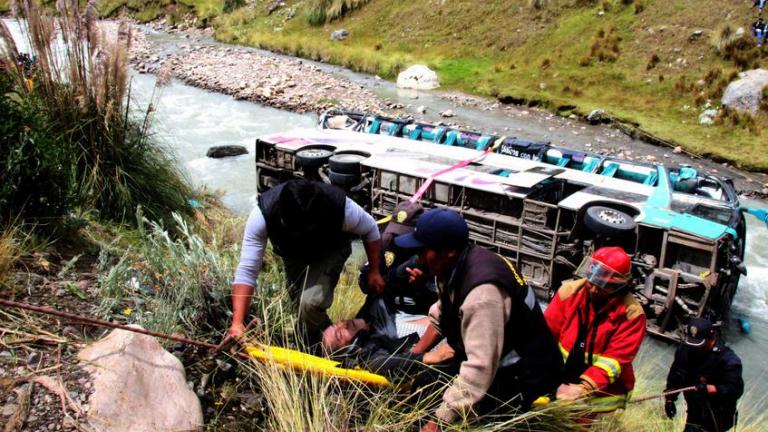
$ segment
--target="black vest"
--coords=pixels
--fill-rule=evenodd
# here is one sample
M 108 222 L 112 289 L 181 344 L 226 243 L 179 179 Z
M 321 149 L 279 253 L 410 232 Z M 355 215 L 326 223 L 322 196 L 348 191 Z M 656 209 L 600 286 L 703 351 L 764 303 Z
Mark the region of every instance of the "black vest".
M 442 333 L 456 352 L 458 359 L 465 360 L 464 344 L 461 337 L 461 323 L 460 308 L 469 293 L 479 285 L 490 283 L 502 288 L 511 298 L 512 310 L 504 331 L 504 342 L 500 367 L 513 366 L 519 369 L 520 373 L 533 375 L 546 374 L 551 378 L 560 377 L 563 365 L 562 356 L 545 320 L 544 316 L 532 290 L 509 261 L 496 254 L 478 246 L 470 246 L 461 254 L 453 274 L 441 294 L 441 315 L 440 328 Z M 453 293 L 453 302 L 449 297 L 449 293 Z
M 349 241 L 349 236 L 341 232 L 345 216 L 346 196 L 342 190 L 334 186 L 317 182 L 313 183 L 323 195 L 322 205 L 309 219 L 295 227 L 284 227 L 279 201 L 285 183 L 279 184 L 259 196 L 258 205 L 265 219 L 268 236 L 276 253 L 281 257 L 310 263 L 316 261 L 326 255 L 328 251 L 336 250 Z

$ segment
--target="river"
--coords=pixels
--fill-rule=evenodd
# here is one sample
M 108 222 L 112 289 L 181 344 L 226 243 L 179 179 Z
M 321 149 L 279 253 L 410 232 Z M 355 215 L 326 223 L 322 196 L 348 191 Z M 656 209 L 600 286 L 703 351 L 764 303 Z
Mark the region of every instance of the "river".
M 317 119 L 315 115 L 297 114 L 236 100 L 231 97 L 205 91 L 175 82 L 161 90 L 153 130 L 158 140 L 171 149 L 189 178 L 197 185 L 221 191 L 225 206 L 246 217 L 256 198 L 254 152 L 256 136 L 296 127 L 314 126 Z M 748 216 L 747 254 L 745 259 L 749 275 L 742 278 L 733 306 L 733 318 L 743 318 L 751 323 L 751 334 L 741 334 L 733 324 L 725 331 L 725 338 L 743 360 L 746 392 L 740 403 L 742 419 L 747 420 L 766 412 L 768 389 L 768 364 L 765 359 L 768 343 L 768 250 L 768 231 L 764 224 Z M 533 139 L 546 139 L 558 143 L 566 142 L 577 148 L 602 140 L 614 140 L 618 145 L 634 149 L 649 145 L 631 139 L 608 127 L 586 125 L 550 116 L 545 113 L 529 113 L 524 107 L 501 114 L 471 107 L 457 107 L 432 92 L 401 92 L 391 83 L 336 67 L 318 64 L 325 70 L 368 86 L 382 97 L 388 97 L 405 105 L 429 105 L 433 112 L 451 108 L 463 121 L 472 122 L 481 130 L 517 132 L 518 136 Z M 641 362 L 658 365 L 665 369 L 671 362 L 673 350 L 670 344 L 647 337 L 639 358 Z M 136 106 L 146 106 L 153 92 L 155 76 L 134 73 L 132 77 L 132 92 Z M 226 159 L 209 159 L 204 155 L 210 146 L 236 144 L 246 146 L 252 154 Z M 671 162 L 684 162 L 711 167 L 720 165 L 704 161 L 688 159 L 683 155 L 668 155 Z M 656 371 L 655 384 L 641 387 L 649 391 L 659 391 L 663 389 L 658 381 L 665 378 Z M 647 148 L 646 153 L 657 154 L 662 161 L 671 150 L 660 148 Z M 767 208 L 766 202 L 744 199 L 742 205 Z M 18 24 L 8 22 L 13 32 L 18 32 Z

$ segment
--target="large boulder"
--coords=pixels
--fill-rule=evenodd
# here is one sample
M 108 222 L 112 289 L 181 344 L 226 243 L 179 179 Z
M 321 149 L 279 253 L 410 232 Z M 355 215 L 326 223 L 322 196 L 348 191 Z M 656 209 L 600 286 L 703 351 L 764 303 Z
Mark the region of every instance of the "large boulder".
M 759 108 L 760 101 L 763 94 L 763 90 L 768 84 L 768 70 L 762 69 L 756 69 L 754 70 L 746 71 L 739 74 L 739 79 L 732 82 L 728 85 L 721 99 L 721 103 L 727 107 L 741 111 L 748 111 L 755 113 Z
M 193 431 L 202 429 L 203 421 L 201 406 L 197 397 L 188 387 L 183 366 L 177 358 L 163 349 L 155 338 L 123 330 L 115 330 L 106 337 L 84 348 L 78 355 L 85 368 L 93 377 L 93 392 L 89 398 L 88 421 L 98 430 L 114 432 L 145 431 L 161 432 L 166 431 Z
M 402 88 L 409 88 L 421 90 L 428 90 L 436 88 L 440 86 L 436 73 L 424 65 L 413 65 L 398 75 L 397 82 L 397 87 Z
M 224 145 L 222 146 L 218 146 L 210 147 L 207 151 L 206 156 L 210 158 L 220 158 L 237 156 L 249 153 L 248 152 L 247 148 L 243 146 L 239 145 Z

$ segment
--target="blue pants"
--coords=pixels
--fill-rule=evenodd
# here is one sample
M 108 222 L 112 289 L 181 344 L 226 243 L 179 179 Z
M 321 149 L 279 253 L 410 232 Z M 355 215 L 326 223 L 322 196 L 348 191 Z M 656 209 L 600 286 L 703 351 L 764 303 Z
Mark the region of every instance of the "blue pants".
M 756 0 L 755 2 L 755 6 L 757 6 L 759 10 L 760 11 L 762 11 L 764 9 L 766 2 L 766 0 Z
M 755 29 L 755 34 L 757 41 L 757 46 L 761 48 L 762 43 L 766 36 L 765 31 L 761 29 L 757 29 L 756 31 Z

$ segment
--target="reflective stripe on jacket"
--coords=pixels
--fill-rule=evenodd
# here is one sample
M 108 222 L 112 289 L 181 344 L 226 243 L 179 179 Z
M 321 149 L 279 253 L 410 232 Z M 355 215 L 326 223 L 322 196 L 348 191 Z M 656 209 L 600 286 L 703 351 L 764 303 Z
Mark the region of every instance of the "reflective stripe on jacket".
M 585 345 L 587 348 L 585 358 L 586 368 L 579 378 L 593 389 L 594 393 L 590 401 L 595 412 L 608 412 L 624 406 L 629 394 L 634 387 L 634 375 L 632 362 L 640 347 L 645 333 L 646 320 L 642 308 L 630 292 L 611 299 L 600 310 L 601 318 L 597 324 L 596 332 L 592 332 L 596 313 L 592 307 L 588 309 L 588 320 L 590 327 Z M 566 361 L 578 336 L 579 328 L 578 310 L 586 311 L 588 295 L 584 279 L 565 281 L 545 311 L 547 323 L 558 342 L 561 353 Z M 589 361 L 589 348 L 593 348 L 591 365 Z

